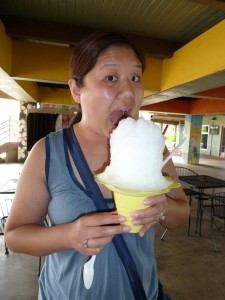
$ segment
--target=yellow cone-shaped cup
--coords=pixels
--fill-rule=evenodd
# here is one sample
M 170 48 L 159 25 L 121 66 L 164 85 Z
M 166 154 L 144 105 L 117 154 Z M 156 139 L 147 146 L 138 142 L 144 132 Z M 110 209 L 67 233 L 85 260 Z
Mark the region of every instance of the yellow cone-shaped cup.
M 122 224 L 127 225 L 131 227 L 130 233 L 138 233 L 143 225 L 133 225 L 132 222 L 133 218 L 130 215 L 131 212 L 134 211 L 147 208 L 147 206 L 143 204 L 143 200 L 147 197 L 149 196 L 149 192 L 146 196 L 135 196 L 135 192 L 134 195 L 127 195 L 116 192 L 114 192 L 114 198 L 116 206 L 117 211 L 119 215 L 126 217 L 126 221 Z M 154 195 L 159 194 L 158 192 Z M 152 192 L 151 195 L 153 196 Z
M 103 184 L 109 189 L 114 192 L 114 198 L 117 211 L 119 215 L 126 217 L 126 221 L 121 224 L 128 225 L 131 227 L 130 233 L 138 233 L 143 225 L 133 225 L 132 222 L 133 218 L 129 215 L 133 211 L 144 209 L 148 207 L 147 206 L 143 204 L 143 200 L 148 197 L 152 196 L 166 193 L 170 191 L 170 189 L 180 187 L 180 183 L 176 182 L 174 182 L 171 178 L 167 177 L 168 182 L 169 180 L 169 185 L 165 188 L 160 190 L 148 191 L 138 191 L 125 189 L 120 187 L 114 186 L 100 180 L 96 177 L 95 180 L 99 183 Z

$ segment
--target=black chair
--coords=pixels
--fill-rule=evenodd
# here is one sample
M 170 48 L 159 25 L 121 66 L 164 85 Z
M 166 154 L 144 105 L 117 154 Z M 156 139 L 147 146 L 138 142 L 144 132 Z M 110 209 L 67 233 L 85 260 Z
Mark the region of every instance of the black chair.
M 175 167 L 178 177 L 181 176 L 193 176 L 198 175 L 198 173 L 188 168 L 180 166 L 175 166 Z M 183 183 L 182 182 L 182 186 L 184 191 L 186 195 L 189 199 L 189 204 L 191 208 L 191 206 L 193 197 L 199 195 L 199 193 L 200 192 L 196 191 Z M 190 236 L 191 217 L 191 211 L 190 213 L 188 225 L 188 236 Z M 162 235 L 160 239 L 163 240 L 164 237 L 168 230 L 169 229 L 165 229 L 165 230 Z
M 215 225 L 218 230 L 221 230 L 223 227 L 225 232 L 225 192 L 215 192 L 215 189 L 212 193 L 211 198 L 211 203 L 209 204 L 204 205 L 201 207 L 200 222 L 200 237 L 201 235 L 203 214 L 204 212 L 210 215 L 211 231 L 211 237 L 213 244 L 215 252 L 217 252 L 217 249 L 213 233 L 213 225 Z M 217 220 L 221 220 L 223 223 L 223 225 L 219 225 L 217 224 Z
M 210 199 L 210 195 L 199 191 L 192 188 L 184 183 L 182 183 L 182 186 L 184 191 L 186 195 L 189 199 L 189 205 L 191 210 L 191 207 L 193 198 L 194 200 L 195 198 L 198 202 L 198 207 L 200 207 L 200 201 L 202 202 Z M 198 173 L 188 168 L 179 166 L 175 166 L 176 171 L 179 177 L 180 176 L 193 176 L 198 175 Z M 190 212 L 190 213 L 188 225 L 188 236 L 190 236 L 191 217 L 191 211 Z M 199 212 L 197 208 L 197 221 L 199 218 Z M 197 232 L 197 227 L 196 229 L 196 234 Z
M 188 168 L 179 166 L 175 166 L 175 167 L 178 177 L 181 176 L 193 176 L 198 175 L 198 173 Z M 197 193 L 198 192 L 194 190 L 184 183 L 182 183 L 182 186 L 185 193 L 192 201 L 192 196 L 196 195 Z

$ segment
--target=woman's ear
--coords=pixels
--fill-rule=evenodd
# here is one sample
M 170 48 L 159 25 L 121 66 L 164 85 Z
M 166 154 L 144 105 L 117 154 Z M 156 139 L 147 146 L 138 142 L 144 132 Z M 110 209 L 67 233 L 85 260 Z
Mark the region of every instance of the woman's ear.
M 75 101 L 75 102 L 80 103 L 80 88 L 78 88 L 75 80 L 74 79 L 70 79 L 68 82 L 69 87 L 73 98 Z

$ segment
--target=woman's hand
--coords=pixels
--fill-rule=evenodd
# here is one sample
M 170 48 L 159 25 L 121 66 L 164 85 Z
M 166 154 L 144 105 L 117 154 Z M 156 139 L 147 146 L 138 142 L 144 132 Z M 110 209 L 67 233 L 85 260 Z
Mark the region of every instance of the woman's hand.
M 118 234 L 121 234 L 129 232 L 130 228 L 129 226 L 121 225 L 119 224 L 125 221 L 125 217 L 119 216 L 116 212 L 110 213 L 105 212 L 95 213 L 83 216 L 78 219 L 70 224 L 69 239 L 70 248 L 74 248 L 81 253 L 87 255 L 95 255 L 101 252 L 106 245 L 111 242 L 113 237 Z
M 146 232 L 159 221 L 162 217 L 163 216 L 168 204 L 168 201 L 165 194 L 161 194 L 144 199 L 144 204 L 149 207 L 145 209 L 134 211 L 130 214 L 133 219 L 131 224 L 138 225 L 143 225 L 139 233 L 139 237 L 143 237 Z

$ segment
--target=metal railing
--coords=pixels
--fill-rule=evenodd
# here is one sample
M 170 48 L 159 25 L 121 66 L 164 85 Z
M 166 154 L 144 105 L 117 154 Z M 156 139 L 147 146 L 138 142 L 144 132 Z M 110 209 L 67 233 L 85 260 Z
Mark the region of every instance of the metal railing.
M 8 142 L 16 142 L 18 141 L 19 127 L 19 121 L 17 120 L 8 119 L 0 123 L 0 145 L 2 145 Z

